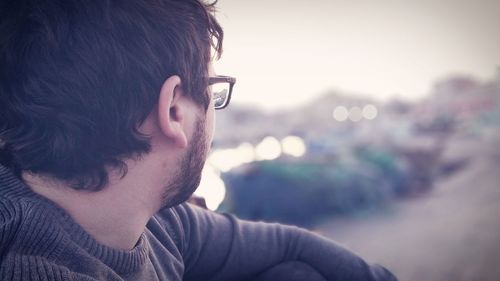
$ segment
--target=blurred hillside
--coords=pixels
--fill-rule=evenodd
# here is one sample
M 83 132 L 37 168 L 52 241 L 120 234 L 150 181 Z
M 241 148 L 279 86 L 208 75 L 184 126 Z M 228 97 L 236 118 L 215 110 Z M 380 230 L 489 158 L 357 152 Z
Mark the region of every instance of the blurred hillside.
M 412 103 L 399 100 L 392 100 L 386 103 L 381 103 L 365 97 L 361 94 L 345 93 L 333 91 L 326 93 L 320 98 L 302 107 L 271 113 L 266 113 L 250 108 L 231 107 L 231 110 L 217 112 L 217 131 L 214 142 L 217 148 L 233 147 L 247 141 L 255 145 L 267 136 L 282 138 L 290 134 L 302 137 L 310 144 L 331 145 L 333 141 L 341 141 L 347 139 L 358 142 L 385 143 L 385 141 L 400 143 L 411 137 L 427 137 L 426 132 L 436 134 L 441 131 L 453 129 L 474 134 L 485 125 L 498 121 L 498 111 L 500 100 L 500 69 L 491 81 L 480 82 L 469 76 L 452 76 L 436 82 L 433 89 L 425 99 Z

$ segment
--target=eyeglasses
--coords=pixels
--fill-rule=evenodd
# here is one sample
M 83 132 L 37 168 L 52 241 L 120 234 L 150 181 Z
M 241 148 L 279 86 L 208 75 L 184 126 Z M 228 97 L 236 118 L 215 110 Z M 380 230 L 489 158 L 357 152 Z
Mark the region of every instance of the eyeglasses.
M 208 83 L 210 87 L 210 90 L 212 94 L 212 98 L 214 101 L 214 107 L 217 111 L 224 108 L 227 107 L 230 101 L 233 87 L 236 81 L 236 78 L 227 76 L 221 76 L 217 75 L 217 76 L 208 78 Z

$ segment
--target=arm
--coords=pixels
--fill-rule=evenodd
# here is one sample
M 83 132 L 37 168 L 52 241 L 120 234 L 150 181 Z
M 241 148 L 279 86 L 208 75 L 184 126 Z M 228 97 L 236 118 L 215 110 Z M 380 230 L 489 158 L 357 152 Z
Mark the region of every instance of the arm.
M 305 281 L 303 280 L 312 281 L 326 281 L 326 279 L 316 270 L 310 266 L 304 263 L 297 261 L 289 261 L 287 262 L 283 262 L 259 274 L 256 278 L 252 279 L 252 281 Z
M 204 210 L 200 208 L 184 204 L 178 208 L 180 218 L 183 224 L 185 238 L 183 252 L 185 267 L 185 280 L 242 280 L 253 278 L 259 274 L 280 264 L 290 261 L 297 261 L 315 270 L 327 280 L 396 280 L 394 276 L 382 267 L 369 265 L 360 258 L 332 241 L 302 229 L 295 227 L 255 222 L 241 221 L 229 215 L 222 215 Z

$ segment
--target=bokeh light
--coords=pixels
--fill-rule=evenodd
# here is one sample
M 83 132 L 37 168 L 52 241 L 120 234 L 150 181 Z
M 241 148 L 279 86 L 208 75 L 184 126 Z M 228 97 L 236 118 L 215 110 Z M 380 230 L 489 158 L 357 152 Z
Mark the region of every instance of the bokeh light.
M 211 165 L 205 165 L 202 172 L 202 179 L 198 188 L 194 193 L 196 195 L 204 198 L 208 208 L 215 211 L 224 199 L 226 191 L 225 185 L 220 176 L 216 171 Z
M 306 146 L 304 142 L 300 137 L 294 136 L 286 136 L 281 142 L 283 153 L 291 155 L 296 157 L 300 157 L 304 155 L 306 151 Z
M 280 142 L 274 137 L 270 136 L 268 136 L 263 139 L 256 147 L 256 159 L 259 160 L 272 160 L 277 158 L 281 155 L 282 151 Z
M 333 118 L 337 121 L 341 122 L 346 121 L 349 115 L 349 112 L 346 107 L 342 106 L 336 106 L 333 112 Z
M 349 108 L 349 119 L 353 122 L 357 122 L 361 120 L 363 116 L 362 115 L 362 111 L 360 107 L 356 106 Z
M 378 114 L 378 110 L 377 109 L 374 105 L 370 104 L 368 104 L 363 107 L 362 114 L 363 117 L 368 120 L 372 120 L 376 118 Z
M 242 164 L 251 162 L 255 160 L 255 150 L 253 146 L 249 143 L 241 143 L 237 148 L 227 149 L 218 149 L 213 151 L 208 158 L 208 162 L 216 168 L 223 172 L 226 172 Z

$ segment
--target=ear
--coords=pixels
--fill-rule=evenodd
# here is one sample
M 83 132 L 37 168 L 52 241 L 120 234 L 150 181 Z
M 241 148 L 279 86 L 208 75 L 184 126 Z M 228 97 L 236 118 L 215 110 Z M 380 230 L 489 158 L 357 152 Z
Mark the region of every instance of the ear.
M 183 121 L 184 121 L 186 110 L 181 102 L 182 98 L 181 80 L 179 76 L 173 75 L 168 78 L 163 84 L 160 93 L 158 103 L 158 121 L 160 128 L 164 135 L 172 141 L 177 147 L 182 148 L 187 147 L 187 139 Z

